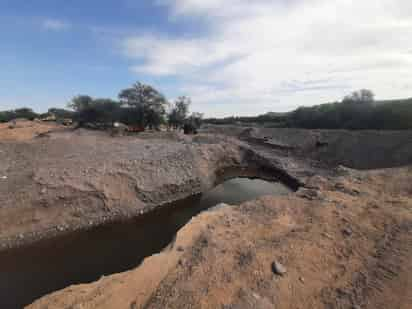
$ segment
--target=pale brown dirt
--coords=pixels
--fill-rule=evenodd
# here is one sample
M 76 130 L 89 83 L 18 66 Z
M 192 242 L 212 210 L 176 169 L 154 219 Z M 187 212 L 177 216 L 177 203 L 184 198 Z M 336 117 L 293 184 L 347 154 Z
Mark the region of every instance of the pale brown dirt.
M 89 285 L 74 286 L 40 299 L 28 308 L 302 308 L 389 308 L 410 309 L 412 302 L 412 191 L 410 185 L 412 178 L 412 168 L 401 168 L 364 172 L 359 172 L 343 169 L 344 176 L 327 179 L 316 176 L 309 180 L 308 187 L 286 197 L 266 197 L 234 207 L 224 207 L 198 216 L 181 230 L 172 246 L 160 254 L 149 258 L 138 268 L 129 272 L 108 277 Z M 272 261 L 278 261 L 286 267 L 287 273 L 282 276 L 274 275 L 271 268 Z
M 25 141 L 30 140 L 37 136 L 48 132 L 61 127 L 53 122 L 28 121 L 26 120 L 19 120 L 14 123 L 13 122 L 5 123 L 0 123 L 0 141 Z

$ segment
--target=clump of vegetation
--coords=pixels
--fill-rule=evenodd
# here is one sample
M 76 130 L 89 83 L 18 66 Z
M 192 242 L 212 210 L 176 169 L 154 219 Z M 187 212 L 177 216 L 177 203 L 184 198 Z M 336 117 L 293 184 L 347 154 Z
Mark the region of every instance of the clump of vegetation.
M 132 87 L 122 90 L 119 95 L 120 103 L 123 106 L 133 109 L 136 116 L 137 123 L 143 127 L 148 127 L 151 129 L 158 129 L 160 125 L 165 123 L 165 119 L 167 102 L 166 98 L 161 93 L 151 86 L 140 83 L 135 83 Z
M 176 129 L 183 128 L 184 125 L 187 120 L 189 111 L 189 107 L 191 103 L 191 102 L 190 98 L 183 96 L 178 98 L 175 102 L 168 115 L 168 118 L 169 124 L 172 128 Z
M 78 95 L 71 100 L 68 105 L 69 110 L 58 108 L 50 108 L 47 113 L 41 114 L 37 114 L 32 110 L 28 108 L 23 108 L 10 111 L 0 112 L 0 122 L 7 122 L 17 118 L 23 118 L 31 120 L 38 118 L 44 120 L 66 122 L 64 121 L 71 120 L 77 123 L 78 127 L 85 127 L 99 129 L 103 129 L 111 127 L 117 122 L 137 128 L 159 129 L 161 125 L 166 125 L 170 128 L 175 129 L 182 129 L 186 126 L 190 126 L 193 130 L 200 127 L 202 119 L 202 114 L 198 113 L 194 113 L 189 117 L 189 108 L 192 100 L 186 96 L 178 97 L 171 107 L 165 96 L 153 87 L 138 82 L 120 92 L 118 96 L 118 100 L 103 98 L 96 98 L 86 95 Z
M 21 118 L 31 120 L 35 120 L 33 119 L 38 118 L 39 115 L 35 113 L 32 109 L 28 108 L 19 108 L 21 109 L 17 109 L 8 111 L 4 111 L 0 112 L 0 122 L 8 122 L 12 120 Z
M 152 86 L 139 83 L 133 85 L 121 91 L 117 100 L 102 98 L 93 98 L 87 95 L 81 95 L 74 97 L 68 105 L 70 110 L 54 108 L 49 109 L 46 114 L 36 114 L 31 108 L 22 108 L 14 110 L 0 112 L 0 122 L 7 122 L 17 118 L 23 118 L 31 120 L 36 118 L 63 121 L 69 119 L 74 121 L 80 126 L 85 126 L 93 128 L 105 128 L 112 127 L 117 122 L 141 128 L 159 129 L 161 125 L 166 125 L 172 129 L 182 129 L 186 132 L 195 132 L 202 122 L 213 124 L 257 125 L 268 127 L 289 127 L 313 129 L 364 129 L 391 130 L 412 129 L 412 99 L 389 101 L 375 101 L 373 92 L 366 89 L 359 90 L 344 97 L 342 101 L 318 105 L 310 107 L 301 107 L 289 113 L 270 113 L 254 117 L 230 117 L 221 119 L 213 118 L 203 120 L 203 115 L 199 113 L 192 113 L 189 117 L 189 110 L 191 103 L 191 99 L 184 96 L 178 97 L 171 105 L 164 96 Z
M 412 100 L 375 102 L 373 93 L 368 90 L 361 90 L 343 98 L 342 102 L 338 102 L 309 107 L 302 107 L 297 109 L 288 116 L 287 122 L 289 127 L 295 127 L 313 129 L 378 129 L 387 130 L 394 129 L 412 129 Z
M 201 118 L 201 114 L 194 114 L 188 118 L 189 108 L 191 102 L 190 98 L 184 96 L 177 99 L 168 113 L 166 108 L 170 105 L 164 95 L 151 86 L 140 83 L 135 83 L 134 85 L 121 91 L 119 95 L 119 101 L 108 99 L 95 99 L 86 95 L 80 95 L 72 99 L 68 107 L 74 111 L 73 119 L 78 123 L 78 126 L 84 126 L 96 128 L 103 128 L 112 127 L 116 121 L 130 126 L 153 129 L 158 129 L 162 125 L 167 125 L 171 128 L 176 129 L 181 129 L 186 124 L 190 122 L 196 127 L 200 127 Z
M 120 111 L 120 107 L 119 103 L 110 99 L 93 99 L 92 97 L 85 95 L 79 95 L 72 99 L 68 106 L 70 108 L 74 110 L 73 120 L 77 122 L 79 127 L 87 126 L 91 126 L 96 128 L 100 128 L 107 127 L 114 124 L 114 122 L 119 120 Z

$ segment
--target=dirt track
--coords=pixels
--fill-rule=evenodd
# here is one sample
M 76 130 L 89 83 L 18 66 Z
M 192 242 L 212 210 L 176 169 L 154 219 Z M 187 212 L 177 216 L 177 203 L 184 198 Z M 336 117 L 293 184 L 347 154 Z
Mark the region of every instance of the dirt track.
M 228 168 L 245 167 L 263 168 L 293 185 L 302 184 L 300 190 L 285 197 L 269 196 L 234 207 L 221 207 L 196 217 L 179 232 L 173 244 L 160 254 L 147 258 L 140 267 L 123 273 L 106 277 L 94 283 L 70 287 L 47 296 L 35 302 L 31 308 L 315 308 L 389 308 L 410 309 L 412 302 L 412 168 L 406 167 L 362 172 L 341 167 L 330 167 L 341 162 L 341 152 L 329 162 L 318 161 L 317 156 L 357 144 L 363 145 L 359 138 L 329 139 L 326 148 L 317 149 L 315 138 L 308 148 L 296 149 L 299 143 L 287 143 L 275 137 L 276 131 L 270 139 L 261 132 L 239 132 L 239 138 L 210 134 L 188 137 L 172 133 L 144 134 L 139 137 L 113 137 L 101 132 L 61 130 L 38 137 L 0 141 L 0 177 L 7 176 L 0 180 L 0 246 L 3 250 L 45 237 L 51 237 L 77 229 L 99 225 L 111 220 L 136 216 L 163 203 L 210 189 L 218 179 L 219 173 Z M 408 161 L 410 148 L 388 157 L 387 165 L 395 166 Z M 275 260 L 288 270 L 284 275 L 274 274 L 272 264 Z M 366 155 L 354 163 L 361 165 L 367 162 Z M 395 149 L 384 145 L 382 155 Z M 404 139 L 409 141 L 409 132 L 399 133 Z

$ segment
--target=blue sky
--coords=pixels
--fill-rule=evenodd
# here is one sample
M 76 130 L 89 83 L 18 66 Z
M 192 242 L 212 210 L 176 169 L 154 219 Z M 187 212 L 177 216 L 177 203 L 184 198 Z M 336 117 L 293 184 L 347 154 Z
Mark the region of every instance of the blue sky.
M 171 100 L 180 95 L 192 96 L 193 103 L 192 110 L 204 112 L 208 116 L 250 115 L 273 111 L 286 111 L 301 105 L 308 105 L 337 100 L 352 90 L 367 88 L 374 90 L 378 98 L 412 97 L 412 5 L 410 1 L 394 0 L 366 0 L 362 1 L 340 0 L 256 0 L 252 2 L 245 0 L 159 0 L 148 1 L 128 0 L 55 1 L 50 0 L 0 0 L 0 110 L 28 106 L 42 112 L 53 106 L 65 107 L 70 98 L 78 94 L 87 94 L 97 97 L 116 97 L 119 91 L 137 80 L 154 85 Z

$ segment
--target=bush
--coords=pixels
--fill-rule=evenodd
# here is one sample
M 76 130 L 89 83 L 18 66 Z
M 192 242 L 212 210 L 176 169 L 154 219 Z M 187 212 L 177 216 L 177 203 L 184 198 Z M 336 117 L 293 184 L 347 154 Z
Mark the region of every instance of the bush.
M 34 120 L 34 119 L 39 117 L 39 115 L 29 108 L 21 108 L 19 109 L 13 110 L 0 112 L 0 122 L 8 122 L 15 119 L 21 118 L 29 120 Z

